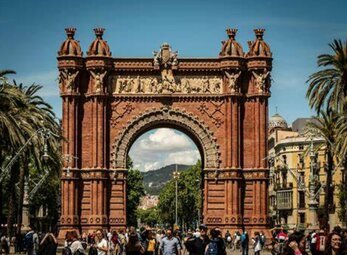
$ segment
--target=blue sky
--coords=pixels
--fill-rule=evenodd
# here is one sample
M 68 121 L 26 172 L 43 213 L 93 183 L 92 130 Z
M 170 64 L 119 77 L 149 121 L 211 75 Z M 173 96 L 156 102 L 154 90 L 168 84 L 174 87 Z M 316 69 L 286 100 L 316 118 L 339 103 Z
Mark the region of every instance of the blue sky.
M 70 26 L 77 27 L 76 39 L 80 40 L 84 53 L 94 38 L 93 28 L 99 26 L 107 28 L 104 37 L 109 43 L 113 56 L 129 57 L 148 56 L 165 41 L 169 42 L 174 50 L 178 50 L 181 57 L 217 57 L 221 46 L 220 41 L 226 39 L 225 28 L 234 27 L 239 29 L 237 39 L 247 52 L 247 41 L 254 39 L 253 28 L 266 27 L 265 40 L 270 44 L 274 57 L 272 77 L 272 96 L 270 100 L 270 115 L 275 114 L 275 107 L 278 107 L 278 112 L 290 123 L 298 117 L 309 116 L 313 114 L 308 108 L 305 94 L 307 86 L 305 82 L 310 74 L 317 70 L 316 58 L 319 54 L 329 52 L 328 44 L 335 38 L 347 39 L 347 17 L 345 13 L 347 1 L 266 1 L 224 1 L 220 0 L 208 1 L 154 1 L 150 0 L 76 1 L 38 1 L 0 0 L 1 5 L 0 12 L 1 37 L 0 44 L 0 69 L 12 69 L 17 71 L 16 80 L 27 84 L 34 82 L 44 85 L 42 95 L 52 104 L 57 115 L 61 116 L 61 102 L 58 94 L 56 61 L 57 51 L 65 36 L 64 28 Z
M 109 42 L 113 57 L 152 57 L 152 50 L 157 50 L 163 42 L 169 42 L 174 50 L 179 50 L 179 57 L 217 57 L 221 47 L 221 41 L 226 39 L 225 29 L 228 27 L 240 29 L 236 38 L 247 52 L 247 41 L 255 38 L 253 29 L 261 27 L 266 29 L 264 38 L 270 45 L 273 53 L 272 92 L 269 107 L 270 116 L 274 114 L 277 107 L 280 114 L 290 123 L 298 117 L 306 117 L 312 115 L 305 98 L 307 86 L 305 82 L 311 73 L 317 71 L 316 59 L 319 54 L 331 52 L 328 45 L 334 38 L 347 39 L 347 1 L 308 1 L 300 0 L 247 1 L 217 0 L 209 1 L 187 0 L 165 1 L 143 0 L 115 0 L 111 1 L 63 0 L 58 1 L 0 0 L 0 23 L 1 29 L 0 52 L 0 69 L 14 69 L 18 74 L 10 77 L 26 84 L 35 82 L 44 85 L 41 95 L 53 106 L 57 116 L 61 118 L 61 102 L 58 91 L 57 78 L 58 74 L 56 56 L 60 45 L 66 38 L 64 27 L 75 26 L 77 30 L 75 38 L 80 41 L 84 54 L 94 38 L 93 28 L 98 27 L 107 28 L 103 38 Z

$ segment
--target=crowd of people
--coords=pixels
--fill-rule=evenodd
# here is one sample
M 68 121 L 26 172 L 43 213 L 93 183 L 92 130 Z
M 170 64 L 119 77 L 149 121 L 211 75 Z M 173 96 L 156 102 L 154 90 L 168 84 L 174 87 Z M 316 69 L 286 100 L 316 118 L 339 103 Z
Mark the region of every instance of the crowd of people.
M 228 230 L 223 234 L 221 230 L 217 228 L 208 229 L 205 225 L 202 225 L 194 231 L 190 230 L 185 231 L 166 229 L 167 230 L 146 228 L 137 231 L 134 226 L 124 230 L 108 232 L 104 230 L 99 230 L 89 234 L 83 233 L 80 237 L 76 231 L 69 231 L 66 233 L 64 246 L 57 254 L 67 255 L 79 255 L 83 254 L 94 255 L 223 255 L 236 253 L 236 250 L 243 255 L 247 255 L 252 254 L 259 255 L 264 251 L 270 252 L 274 255 L 347 255 L 347 230 L 336 227 L 329 233 L 323 230 L 307 233 L 295 231 L 288 233 L 282 228 L 273 230 L 272 236 L 266 237 L 263 232 L 256 232 L 250 237 L 246 231 L 232 233 Z M 1 254 L 9 254 L 9 247 L 11 242 L 16 248 L 16 253 L 24 252 L 29 255 L 52 255 L 57 253 L 58 241 L 53 233 L 39 234 L 30 229 L 20 241 L 10 240 L 4 234 L 1 238 Z

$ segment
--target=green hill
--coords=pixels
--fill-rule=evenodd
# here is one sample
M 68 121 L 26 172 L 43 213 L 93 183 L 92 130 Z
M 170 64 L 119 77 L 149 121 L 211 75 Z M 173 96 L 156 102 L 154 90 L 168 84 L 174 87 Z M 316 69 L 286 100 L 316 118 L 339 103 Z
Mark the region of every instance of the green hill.
M 160 191 L 165 184 L 171 179 L 172 179 L 172 174 L 175 170 L 176 168 L 176 164 L 172 164 L 161 168 L 156 170 L 152 170 L 145 172 L 141 172 L 142 176 L 143 176 L 145 189 L 146 193 L 152 195 L 159 195 Z M 183 171 L 191 167 L 191 165 L 183 165 L 177 164 L 177 168 L 179 172 Z

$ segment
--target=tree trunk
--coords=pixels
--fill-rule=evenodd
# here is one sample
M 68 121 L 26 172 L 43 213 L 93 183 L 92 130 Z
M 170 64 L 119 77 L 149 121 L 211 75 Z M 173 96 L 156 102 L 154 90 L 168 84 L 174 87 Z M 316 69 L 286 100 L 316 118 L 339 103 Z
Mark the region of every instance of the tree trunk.
M 329 213 L 332 207 L 333 203 L 333 196 L 331 195 L 332 187 L 331 189 L 332 181 L 333 161 L 333 156 L 330 150 L 330 148 L 327 148 L 327 161 L 326 178 L 325 197 L 324 209 L 325 227 L 328 228 L 329 226 L 328 221 L 329 223 Z
M 9 173 L 10 174 L 9 189 L 9 200 L 8 207 L 7 226 L 7 233 L 8 237 L 12 237 L 13 235 L 13 227 L 14 221 L 16 214 L 16 207 L 17 203 L 16 196 L 16 183 L 17 181 L 19 164 L 15 163 Z
M 17 220 L 17 232 L 16 230 L 17 235 L 21 235 L 22 221 L 23 206 L 24 192 L 25 178 L 26 174 L 27 164 L 27 159 L 24 155 L 22 158 L 21 156 L 21 161 L 19 171 L 19 188 L 18 201 Z

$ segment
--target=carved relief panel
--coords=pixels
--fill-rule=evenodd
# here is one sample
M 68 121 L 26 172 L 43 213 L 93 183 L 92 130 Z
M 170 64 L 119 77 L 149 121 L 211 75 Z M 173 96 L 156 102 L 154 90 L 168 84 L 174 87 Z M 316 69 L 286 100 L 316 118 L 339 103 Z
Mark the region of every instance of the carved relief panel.
M 190 77 L 180 76 L 175 77 L 169 73 L 161 76 L 129 76 L 114 75 L 109 77 L 109 84 L 112 94 L 169 94 L 173 93 L 194 94 L 223 94 L 222 78 L 215 76 L 188 76 Z

